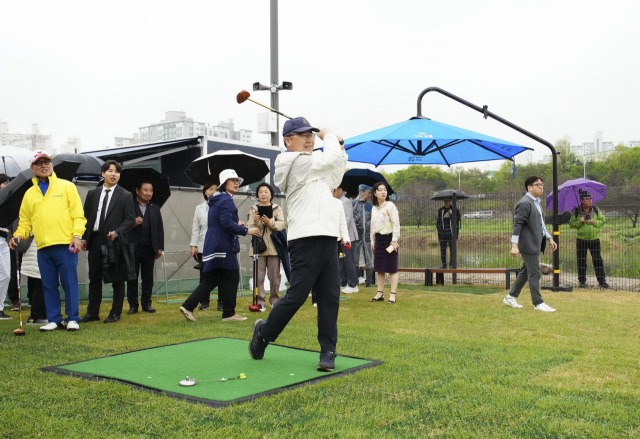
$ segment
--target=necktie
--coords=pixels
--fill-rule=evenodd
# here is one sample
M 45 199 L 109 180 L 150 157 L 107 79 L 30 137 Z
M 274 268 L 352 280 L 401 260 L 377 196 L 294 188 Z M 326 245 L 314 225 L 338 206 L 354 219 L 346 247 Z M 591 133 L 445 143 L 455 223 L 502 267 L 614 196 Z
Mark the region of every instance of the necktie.
M 106 216 L 106 211 L 109 199 L 109 195 L 110 189 L 106 189 L 102 205 L 101 213 L 101 217 L 99 225 L 99 228 L 102 232 L 103 228 L 103 224 Z

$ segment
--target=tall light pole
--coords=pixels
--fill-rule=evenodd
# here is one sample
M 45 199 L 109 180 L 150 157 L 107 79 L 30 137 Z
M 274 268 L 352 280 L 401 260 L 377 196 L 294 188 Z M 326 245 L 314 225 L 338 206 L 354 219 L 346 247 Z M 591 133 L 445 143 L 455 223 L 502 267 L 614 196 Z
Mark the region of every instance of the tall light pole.
M 264 90 L 269 90 L 271 93 L 271 107 L 279 112 L 279 90 L 292 90 L 292 83 L 283 81 L 281 85 L 278 84 L 278 33 L 278 0 L 270 0 L 270 72 L 271 78 L 269 87 L 258 82 L 253 84 L 253 91 Z M 271 133 L 271 144 L 278 147 L 279 137 L 279 116 L 275 112 L 276 122 L 276 131 Z

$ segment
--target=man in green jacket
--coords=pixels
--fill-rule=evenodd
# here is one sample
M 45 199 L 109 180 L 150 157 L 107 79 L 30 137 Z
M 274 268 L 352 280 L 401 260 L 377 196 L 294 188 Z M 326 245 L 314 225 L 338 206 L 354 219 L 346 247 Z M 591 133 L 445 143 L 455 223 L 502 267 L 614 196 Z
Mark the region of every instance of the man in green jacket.
M 592 196 L 587 190 L 580 190 L 580 196 L 581 206 L 575 208 L 570 221 L 570 227 L 577 230 L 577 257 L 579 288 L 586 288 L 587 258 L 587 249 L 591 254 L 592 260 L 597 279 L 601 288 L 608 288 L 601 255 L 601 248 L 599 236 L 599 229 L 603 227 L 605 223 L 605 217 L 603 213 L 599 211 L 597 207 L 592 206 Z

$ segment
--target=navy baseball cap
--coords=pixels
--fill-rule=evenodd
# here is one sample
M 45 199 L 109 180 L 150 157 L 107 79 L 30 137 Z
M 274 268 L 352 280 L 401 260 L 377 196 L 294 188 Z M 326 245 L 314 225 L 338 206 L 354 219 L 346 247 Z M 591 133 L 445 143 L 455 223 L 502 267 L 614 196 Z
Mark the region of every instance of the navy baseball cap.
M 286 121 L 283 128 L 283 136 L 288 133 L 298 133 L 308 131 L 312 131 L 317 132 L 321 131 L 318 128 L 312 127 L 309 123 L 306 118 L 302 117 L 298 117 Z

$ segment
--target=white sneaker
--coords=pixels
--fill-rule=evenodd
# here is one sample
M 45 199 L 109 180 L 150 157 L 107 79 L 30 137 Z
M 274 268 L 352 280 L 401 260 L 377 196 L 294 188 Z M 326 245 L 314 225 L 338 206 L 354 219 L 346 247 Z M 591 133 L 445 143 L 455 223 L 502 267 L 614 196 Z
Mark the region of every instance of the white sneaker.
M 186 319 L 190 321 L 195 322 L 196 320 L 192 313 L 183 307 L 181 306 L 179 310 L 183 314 Z
M 265 312 L 266 310 L 266 306 L 264 305 L 259 305 L 260 309 L 258 310 L 261 312 Z
M 317 307 L 317 303 L 313 303 L 313 307 Z
M 65 328 L 63 324 L 61 323 L 50 322 L 50 323 L 40 327 L 40 331 L 45 331 L 47 332 Z
M 556 312 L 556 310 L 545 303 L 543 301 L 543 303 L 536 305 L 534 309 L 539 311 L 548 312 Z
M 342 289 L 342 292 L 346 294 L 350 294 L 359 292 L 359 288 L 357 286 L 355 287 L 351 287 L 347 286 Z
M 359 277 L 358 280 L 358 284 L 364 284 L 366 282 L 366 278 L 364 277 Z
M 225 322 L 239 321 L 243 321 L 247 320 L 247 317 L 245 316 L 241 316 L 237 314 L 234 315 L 226 318 L 221 319 Z
M 67 321 L 66 327 L 67 331 L 74 331 L 79 330 L 79 324 L 75 321 L 69 321 L 68 323 Z
M 517 301 L 516 298 L 509 295 L 508 295 L 503 299 L 503 303 L 514 308 L 522 308 L 523 306 L 524 305 L 520 305 Z

